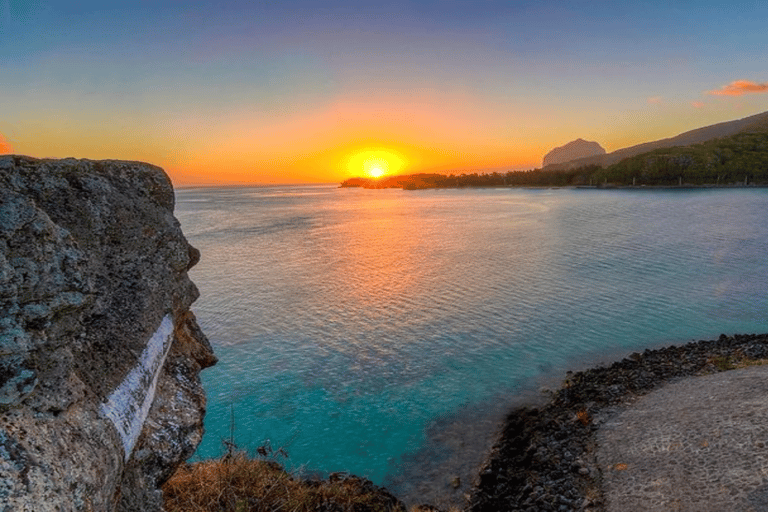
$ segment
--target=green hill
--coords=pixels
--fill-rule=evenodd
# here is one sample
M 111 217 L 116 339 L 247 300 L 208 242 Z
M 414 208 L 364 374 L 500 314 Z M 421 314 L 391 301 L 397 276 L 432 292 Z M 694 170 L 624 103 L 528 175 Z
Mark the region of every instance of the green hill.
M 591 176 L 594 183 L 621 185 L 678 185 L 682 184 L 703 185 L 768 184 L 768 126 L 763 125 L 730 136 L 713 139 L 699 144 L 658 149 L 627 158 L 605 168 L 596 170 Z
M 673 137 L 644 143 L 614 151 L 608 154 L 591 156 L 544 167 L 545 170 L 570 170 L 590 165 L 598 165 L 602 167 L 607 167 L 627 158 L 646 153 L 659 149 L 700 144 L 717 138 L 728 137 L 743 132 L 768 127 L 768 111 L 759 114 L 736 120 L 714 124 L 685 132 Z

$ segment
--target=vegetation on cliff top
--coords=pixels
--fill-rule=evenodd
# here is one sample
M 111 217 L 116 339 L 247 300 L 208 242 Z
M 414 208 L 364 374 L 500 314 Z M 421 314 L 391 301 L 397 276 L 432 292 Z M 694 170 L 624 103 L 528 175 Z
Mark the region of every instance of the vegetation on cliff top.
M 631 157 L 604 168 L 597 165 L 591 165 L 570 170 L 547 170 L 513 171 L 502 173 L 446 175 L 434 174 L 418 174 L 377 179 L 352 178 L 342 183 L 342 187 L 422 189 L 427 188 L 483 187 L 506 186 L 631 186 L 674 186 L 687 185 L 698 186 L 768 185 L 768 126 L 763 125 L 755 129 L 741 132 L 731 136 L 713 139 L 699 144 L 659 149 Z

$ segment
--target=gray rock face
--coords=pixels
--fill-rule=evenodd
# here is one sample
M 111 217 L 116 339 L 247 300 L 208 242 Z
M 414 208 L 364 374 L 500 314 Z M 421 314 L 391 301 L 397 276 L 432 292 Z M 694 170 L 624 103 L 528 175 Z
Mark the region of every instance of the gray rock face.
M 564 163 L 576 159 L 598 155 L 603 155 L 607 153 L 597 142 L 584 140 L 580 138 L 570 142 L 563 146 L 555 148 L 546 155 L 543 160 L 543 166 Z
M 205 396 L 199 381 L 200 370 L 217 362 L 189 307 L 199 294 L 186 271 L 199 260 L 199 252 L 187 243 L 173 214 L 174 196 L 170 181 L 161 169 L 147 164 L 121 161 L 45 160 L 0 155 L 0 511 L 128 511 L 161 510 L 160 485 L 194 452 L 202 437 Z

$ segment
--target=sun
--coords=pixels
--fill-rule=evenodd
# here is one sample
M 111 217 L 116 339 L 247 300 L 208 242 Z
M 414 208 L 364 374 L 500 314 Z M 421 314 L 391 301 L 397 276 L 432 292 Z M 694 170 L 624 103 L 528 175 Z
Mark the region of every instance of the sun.
M 373 156 L 366 159 L 363 163 L 363 171 L 366 176 L 373 178 L 379 178 L 387 174 L 389 169 L 389 165 L 388 161 L 379 157 Z
M 396 152 L 390 150 L 374 148 L 376 149 L 365 149 L 354 154 L 349 159 L 348 164 L 348 173 L 353 176 L 377 179 L 390 175 L 396 174 L 406 166 L 406 161 L 405 157 Z
M 368 172 L 369 176 L 373 178 L 379 178 L 385 174 L 387 173 L 379 166 L 376 166 L 371 168 Z

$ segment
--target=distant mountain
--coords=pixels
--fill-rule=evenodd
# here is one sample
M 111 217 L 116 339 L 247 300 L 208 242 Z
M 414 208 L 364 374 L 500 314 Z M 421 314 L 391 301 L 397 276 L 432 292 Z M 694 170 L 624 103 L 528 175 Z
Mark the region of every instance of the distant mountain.
M 606 151 L 597 142 L 587 141 L 580 138 L 552 150 L 543 158 L 543 166 L 559 164 L 582 158 L 605 155 Z
M 578 157 L 569 161 L 553 164 L 544 164 L 546 170 L 568 170 L 590 165 L 609 166 L 629 157 L 659 149 L 680 146 L 686 146 L 703 143 L 713 139 L 731 136 L 741 132 L 759 129 L 768 126 L 768 112 L 755 115 L 741 119 L 708 126 L 685 132 L 674 137 L 641 144 L 618 150 L 607 154 L 582 157 Z

